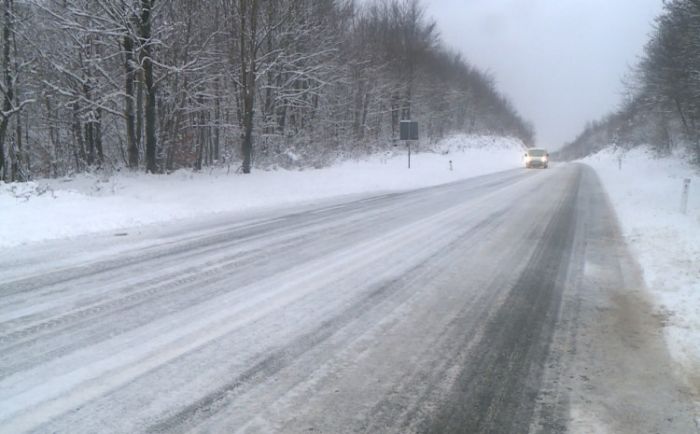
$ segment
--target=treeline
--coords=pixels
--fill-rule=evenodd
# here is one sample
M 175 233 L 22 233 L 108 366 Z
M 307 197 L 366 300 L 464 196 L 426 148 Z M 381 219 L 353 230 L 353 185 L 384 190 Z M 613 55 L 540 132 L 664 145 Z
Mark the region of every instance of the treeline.
M 576 139 L 559 152 L 562 157 L 572 159 L 583 157 L 612 144 L 627 148 L 645 144 L 652 146 L 659 154 L 667 154 L 676 148 L 686 148 L 691 159 L 700 164 L 700 0 L 670 0 L 665 3 L 664 12 L 657 20 L 653 34 L 645 49 L 644 57 L 636 68 L 628 84 L 630 96 L 620 110 L 599 121 L 590 123 Z
M 435 23 L 427 19 L 418 0 L 386 0 L 362 5 L 348 0 L 13 0 L 3 0 L 0 30 L 2 111 L 0 115 L 0 180 L 21 181 L 40 176 L 62 176 L 84 171 L 128 168 L 163 174 L 182 167 L 201 169 L 205 166 L 230 165 L 248 174 L 252 166 L 281 165 L 322 165 L 339 156 L 369 153 L 394 145 L 400 121 L 409 118 L 421 122 L 422 136 L 431 143 L 452 132 L 487 133 L 516 136 L 529 143 L 533 141 L 533 130 L 496 89 L 491 79 L 442 46 Z

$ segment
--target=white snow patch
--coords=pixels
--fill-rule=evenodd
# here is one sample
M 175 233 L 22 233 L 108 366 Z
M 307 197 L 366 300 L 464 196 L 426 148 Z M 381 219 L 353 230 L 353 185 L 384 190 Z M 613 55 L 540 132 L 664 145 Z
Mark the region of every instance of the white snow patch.
M 522 142 L 510 138 L 459 135 L 438 143 L 437 151 L 412 154 L 412 169 L 407 169 L 407 159 L 403 146 L 391 155 L 373 156 L 361 161 L 346 161 L 329 168 L 299 171 L 281 170 L 255 172 L 251 175 L 227 174 L 226 168 L 198 173 L 183 169 L 169 176 L 123 173 L 107 178 L 86 174 L 70 179 L 58 179 L 18 184 L 0 184 L 0 248 L 51 239 L 68 237 L 220 213 L 234 213 L 269 207 L 277 207 L 352 194 L 405 190 L 440 184 L 518 167 L 521 163 Z M 454 168 L 450 172 L 450 159 Z
M 686 368 L 691 375 L 700 378 L 700 173 L 680 156 L 657 158 L 646 148 L 636 148 L 628 152 L 606 149 L 581 161 L 596 169 L 615 207 L 628 243 L 636 255 L 643 270 L 645 280 L 659 306 L 660 313 L 666 320 L 665 336 L 672 356 Z M 680 213 L 683 179 L 691 179 L 687 215 Z M 619 169 L 619 157 L 623 163 Z
M 598 434 L 607 434 L 613 432 L 593 414 L 591 410 L 581 406 L 573 405 L 570 409 L 570 416 L 569 431 L 575 433 Z

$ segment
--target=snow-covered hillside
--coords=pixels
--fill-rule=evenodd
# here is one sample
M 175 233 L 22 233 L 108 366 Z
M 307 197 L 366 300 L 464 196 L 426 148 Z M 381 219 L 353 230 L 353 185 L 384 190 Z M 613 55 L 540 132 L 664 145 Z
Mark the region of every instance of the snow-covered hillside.
M 391 154 L 373 156 L 362 161 L 346 161 L 325 169 L 298 171 L 258 171 L 250 175 L 229 174 L 223 169 L 200 173 L 181 171 L 168 176 L 124 173 L 106 178 L 92 175 L 81 175 L 71 179 L 48 180 L 19 184 L 0 184 L 0 246 L 9 246 L 32 242 L 213 214 L 248 211 L 259 208 L 281 206 L 352 194 L 402 190 L 440 184 L 498 171 L 519 167 L 523 144 L 516 139 L 482 136 L 455 136 L 437 145 L 437 152 L 412 154 L 412 167 L 408 171 L 405 148 L 401 147 Z
M 655 158 L 649 150 L 644 148 L 636 148 L 628 152 L 604 150 L 583 160 L 598 172 L 615 207 L 628 243 L 638 258 L 644 274 L 645 280 L 659 307 L 659 315 L 664 320 L 667 340 L 672 356 L 685 366 L 695 382 L 700 385 L 700 173 L 681 157 Z M 684 178 L 691 180 L 686 216 L 680 212 Z

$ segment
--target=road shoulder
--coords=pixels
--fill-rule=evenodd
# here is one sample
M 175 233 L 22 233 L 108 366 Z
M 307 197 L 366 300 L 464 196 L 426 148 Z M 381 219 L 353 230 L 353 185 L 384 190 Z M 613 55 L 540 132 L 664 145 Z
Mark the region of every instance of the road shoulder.
M 588 231 L 587 235 L 576 239 L 588 241 L 578 246 L 580 272 L 565 288 L 558 329 L 554 336 L 545 374 L 544 386 L 538 397 L 537 416 L 531 426 L 531 432 L 612 432 L 617 433 L 696 432 L 692 391 L 680 378 L 678 367 L 670 357 L 663 339 L 663 319 L 655 312 L 639 268 L 624 242 L 614 211 L 595 173 L 589 168 L 583 168 L 579 215 L 583 217 L 578 230 Z

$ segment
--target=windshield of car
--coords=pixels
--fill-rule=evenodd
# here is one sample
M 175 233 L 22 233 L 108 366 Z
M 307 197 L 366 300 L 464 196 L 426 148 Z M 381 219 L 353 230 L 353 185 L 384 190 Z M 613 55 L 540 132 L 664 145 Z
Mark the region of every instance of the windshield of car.
M 529 156 L 534 157 L 541 157 L 546 155 L 546 151 L 544 150 L 529 150 L 528 153 Z

